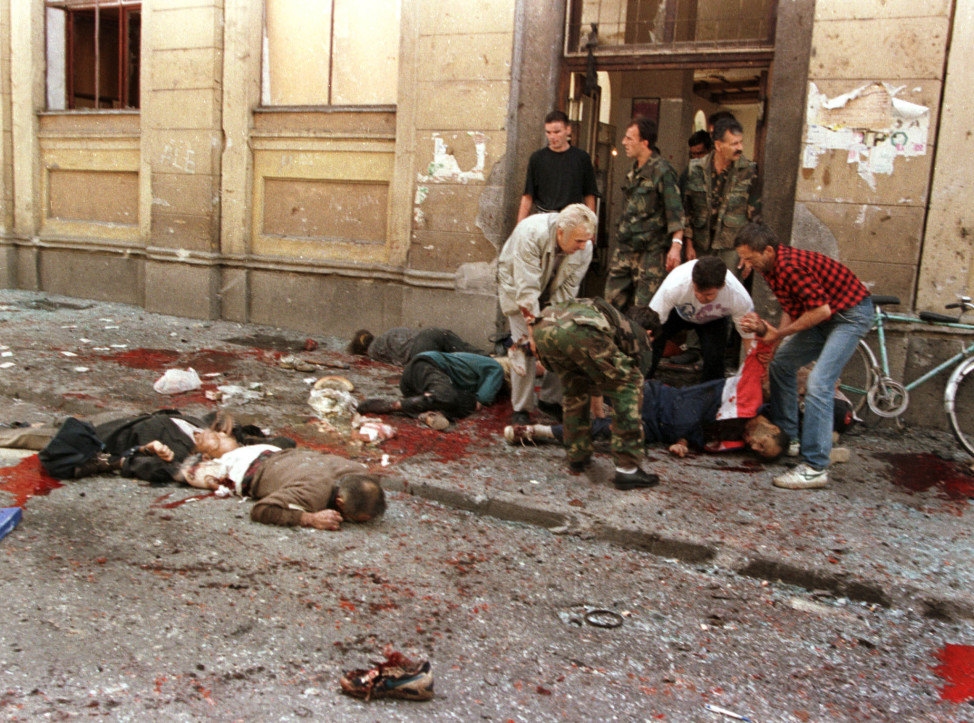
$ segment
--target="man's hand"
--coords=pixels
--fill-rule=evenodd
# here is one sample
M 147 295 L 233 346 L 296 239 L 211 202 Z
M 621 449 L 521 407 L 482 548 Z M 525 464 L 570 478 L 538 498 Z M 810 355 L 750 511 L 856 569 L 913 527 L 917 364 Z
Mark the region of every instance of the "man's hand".
M 682 260 L 682 246 L 679 244 L 672 244 L 670 249 L 666 256 L 665 263 L 665 270 L 669 272 L 679 266 Z
M 684 458 L 689 452 L 687 440 L 681 439 L 668 447 L 669 452 L 677 457 Z
M 154 454 L 164 461 L 168 462 L 173 460 L 174 456 L 173 452 L 168 446 L 157 440 L 155 440 L 141 447 L 141 452 L 149 454 Z
M 691 261 L 696 259 L 697 257 L 692 239 L 688 239 L 684 236 L 684 246 L 686 250 L 686 261 Z
M 590 410 L 592 418 L 604 418 L 606 415 L 603 402 L 603 398 L 600 394 L 599 396 L 592 396 L 590 402 Z
M 335 531 L 339 530 L 342 519 L 341 514 L 336 510 L 330 509 L 327 509 L 312 513 L 303 512 L 300 521 L 300 525 L 304 527 L 311 527 L 321 530 Z
M 759 337 L 767 341 L 764 337 L 771 328 L 769 324 L 761 319 L 757 313 L 752 311 L 743 316 L 740 323 L 742 330 L 746 332 L 754 333 Z

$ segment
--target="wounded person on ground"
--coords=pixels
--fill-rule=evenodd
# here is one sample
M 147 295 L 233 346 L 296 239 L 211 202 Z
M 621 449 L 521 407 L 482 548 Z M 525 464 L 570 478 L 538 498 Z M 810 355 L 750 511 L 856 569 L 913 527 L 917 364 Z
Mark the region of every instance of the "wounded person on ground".
M 362 523 L 381 517 L 385 510 L 385 496 L 378 477 L 369 473 L 364 465 L 336 456 L 305 449 L 284 450 L 269 444 L 240 446 L 234 438 L 224 433 L 207 430 L 200 435 L 197 444 L 203 458 L 183 464 L 182 475 L 191 486 L 252 498 L 256 501 L 251 513 L 252 521 L 285 526 L 302 526 L 325 530 L 338 530 L 342 521 Z

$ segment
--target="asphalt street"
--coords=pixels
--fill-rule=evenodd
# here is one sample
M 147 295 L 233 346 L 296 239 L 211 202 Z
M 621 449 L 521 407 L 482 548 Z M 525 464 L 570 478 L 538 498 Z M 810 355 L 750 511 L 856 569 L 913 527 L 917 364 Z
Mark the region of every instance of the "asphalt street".
M 769 480 L 784 464 L 762 464 L 746 455 L 695 455 L 682 462 L 650 447 L 645 465 L 664 480 L 654 490 L 621 492 L 612 488 L 607 454 L 588 477 L 569 475 L 558 446 L 510 447 L 500 435 L 511 410 L 503 401 L 442 433 L 390 416 L 397 436 L 376 445 L 356 440 L 341 416 L 322 424 L 308 402 L 310 384 L 325 373 L 347 376 L 360 397 L 394 393 L 399 370 L 346 355 L 343 340 L 266 327 L 158 316 L 130 306 L 0 290 L 0 424 L 59 423 L 66 417 L 177 406 L 197 413 L 216 408 L 219 386 L 224 406 L 240 418 L 322 450 L 358 458 L 389 477 L 390 511 L 382 522 L 332 533 L 264 527 L 249 522 L 247 502 L 199 496 L 185 487 L 154 487 L 115 477 L 90 478 L 51 489 L 30 453 L 1 452 L 0 506 L 23 505 L 24 521 L 0 543 L 0 587 L 6 615 L 0 635 L 0 714 L 11 720 L 97 715 L 126 720 L 721 720 L 708 703 L 760 720 L 968 720 L 974 712 L 963 691 L 974 694 L 969 672 L 974 615 L 970 464 L 945 433 L 931 430 L 862 429 L 843 440 L 853 459 L 835 467 L 829 489 L 801 492 L 776 490 Z M 432 702 L 356 701 L 336 692 L 341 671 L 368 666 L 387 646 L 432 661 L 437 694 Z M 192 368 L 204 379 L 201 391 L 159 396 L 151 386 L 167 368 Z M 620 627 L 596 628 L 584 619 L 596 607 L 617 613 Z

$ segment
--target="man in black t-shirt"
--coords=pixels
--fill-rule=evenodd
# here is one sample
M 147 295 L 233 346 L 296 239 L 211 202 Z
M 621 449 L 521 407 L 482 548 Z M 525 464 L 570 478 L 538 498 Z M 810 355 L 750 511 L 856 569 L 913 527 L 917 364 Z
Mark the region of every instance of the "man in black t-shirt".
M 584 151 L 569 144 L 570 128 L 567 116 L 561 111 L 553 111 L 545 117 L 545 129 L 548 145 L 532 154 L 529 161 L 525 186 L 517 218 L 518 224 L 533 212 L 557 212 L 573 203 L 583 203 L 594 212 L 597 192 L 596 180 L 590 156 Z

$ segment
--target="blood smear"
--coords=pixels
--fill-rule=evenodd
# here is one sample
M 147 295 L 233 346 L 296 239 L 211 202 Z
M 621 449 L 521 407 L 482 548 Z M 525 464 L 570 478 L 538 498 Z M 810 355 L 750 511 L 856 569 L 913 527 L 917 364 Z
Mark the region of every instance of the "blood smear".
M 974 701 L 974 646 L 948 644 L 941 650 L 937 652 L 936 656 L 942 663 L 933 669 L 936 674 L 945 679 L 947 683 L 941 691 L 941 699 L 957 703 Z
M 0 468 L 0 489 L 13 495 L 15 500 L 8 506 L 22 507 L 30 497 L 48 494 L 51 490 L 64 486 L 59 481 L 46 474 L 40 464 L 39 457 L 35 454 L 25 458 L 16 466 Z

